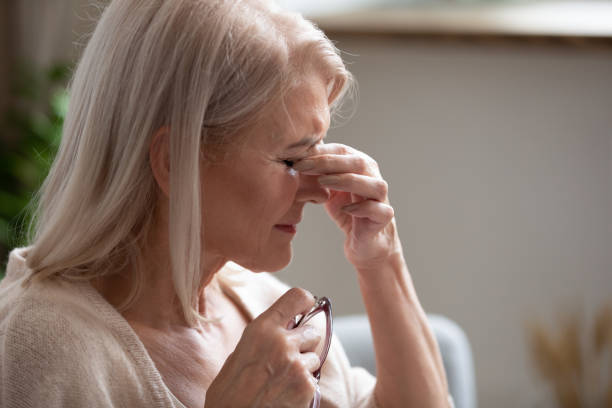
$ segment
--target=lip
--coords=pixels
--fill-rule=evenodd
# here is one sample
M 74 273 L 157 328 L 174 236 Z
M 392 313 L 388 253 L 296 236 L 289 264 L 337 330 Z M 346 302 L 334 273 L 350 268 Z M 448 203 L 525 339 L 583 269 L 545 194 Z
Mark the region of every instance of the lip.
M 278 224 L 274 226 L 275 228 L 287 233 L 294 234 L 296 233 L 296 224 Z

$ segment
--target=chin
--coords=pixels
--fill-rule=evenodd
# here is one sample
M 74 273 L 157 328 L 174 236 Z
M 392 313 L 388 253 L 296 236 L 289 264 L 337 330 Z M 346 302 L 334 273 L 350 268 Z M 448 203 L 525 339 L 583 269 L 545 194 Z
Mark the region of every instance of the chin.
M 239 260 L 234 260 L 234 262 L 253 272 L 278 272 L 290 264 L 293 255 L 291 247 L 287 250 L 279 251 L 273 254 L 266 254 L 269 256 Z

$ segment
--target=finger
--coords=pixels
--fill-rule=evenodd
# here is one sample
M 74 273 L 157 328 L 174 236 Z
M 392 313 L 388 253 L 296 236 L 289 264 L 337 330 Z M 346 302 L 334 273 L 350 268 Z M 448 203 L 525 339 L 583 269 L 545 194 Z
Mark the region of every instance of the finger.
M 361 202 L 352 204 L 342 207 L 342 211 L 359 218 L 367 218 L 376 223 L 382 224 L 386 224 L 391 221 L 394 216 L 394 210 L 389 204 L 371 200 L 366 200 Z
M 281 406 L 277 402 L 285 402 L 282 406 L 302 406 L 307 407 L 312 399 L 317 385 L 316 380 L 312 374 L 312 371 L 316 371 L 318 363 L 316 355 L 307 357 L 304 360 L 300 355 L 296 358 L 294 363 L 290 364 L 283 375 L 281 384 L 283 385 L 284 391 L 279 397 L 275 399 L 276 404 L 270 404 L 265 406 Z M 310 369 L 314 366 L 315 367 L 311 372 Z
M 319 184 L 325 187 L 335 190 L 348 192 L 356 194 L 368 199 L 372 199 L 380 201 L 386 201 L 388 190 L 388 184 L 382 179 L 351 173 L 343 173 L 345 174 L 327 175 L 318 177 Z
M 298 314 L 304 314 L 310 310 L 314 304 L 315 300 L 313 295 L 309 292 L 300 288 L 292 288 L 283 295 L 271 306 L 256 319 L 259 320 L 270 320 L 286 329 L 289 322 Z
M 364 154 L 356 149 L 350 146 L 338 143 L 322 143 L 317 145 L 313 148 L 313 152 L 315 155 L 330 154 L 344 155 L 351 154 Z
M 349 173 L 354 173 L 373 176 L 378 174 L 377 166 L 373 160 L 361 155 L 348 155 L 327 154 L 323 155 L 311 156 L 301 160 L 294 164 L 293 168 L 301 173 L 312 175 L 328 174 Z
M 316 347 L 321 343 L 322 337 L 321 333 L 313 327 L 309 325 L 304 326 L 296 328 L 290 331 L 290 335 L 297 344 L 300 352 L 315 351 Z
M 320 367 L 321 363 L 319 356 L 316 353 L 312 352 L 308 352 L 304 353 L 300 353 L 300 359 L 305 368 L 311 373 L 315 371 Z

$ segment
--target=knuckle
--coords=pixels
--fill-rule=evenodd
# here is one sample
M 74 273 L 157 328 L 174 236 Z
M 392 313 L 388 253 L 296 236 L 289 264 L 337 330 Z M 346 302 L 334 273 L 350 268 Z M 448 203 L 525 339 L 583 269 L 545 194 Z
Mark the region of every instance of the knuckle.
M 276 346 L 282 346 L 284 336 L 278 326 L 268 319 L 264 320 L 255 320 L 246 326 L 243 332 L 243 337 L 247 339 L 251 343 L 255 342 L 273 344 Z
M 340 154 L 348 154 L 349 152 L 348 148 L 345 145 L 337 143 L 334 143 L 333 146 Z
M 359 176 L 355 174 L 351 173 L 347 174 L 346 174 L 339 176 L 342 183 L 343 184 L 344 184 L 348 187 L 354 187 L 359 181 Z
M 321 364 L 320 360 L 317 354 L 313 352 L 309 352 L 311 353 L 307 353 L 307 360 L 305 363 L 306 368 L 310 370 L 309 368 L 315 369 L 317 367 Z
M 284 363 L 284 372 L 287 377 L 293 382 L 299 384 L 307 380 L 307 376 L 311 376 L 310 372 L 308 371 L 303 362 L 301 362 L 299 358 L 294 358 L 289 361 Z
M 372 167 L 376 166 L 376 164 L 375 160 L 366 154 L 363 154 L 362 157 L 363 158 L 365 163 L 367 163 L 368 166 Z
M 277 331 L 275 336 L 272 336 L 269 340 L 271 348 L 273 349 L 280 359 L 286 362 L 290 362 L 290 355 L 293 349 L 291 342 L 286 335 Z
M 394 215 L 394 211 L 393 207 L 389 206 L 387 206 L 388 210 L 387 209 L 388 214 L 388 218 L 393 218 L 395 214 Z
M 286 316 L 279 310 L 275 308 L 271 308 L 273 309 L 270 309 L 270 312 L 275 315 L 275 318 L 277 318 L 280 320 L 284 319 Z M 268 321 L 267 321 L 263 324 L 264 327 L 262 328 L 269 330 L 274 328 L 275 326 Z
M 312 396 L 315 392 L 315 380 L 311 373 L 306 373 L 301 375 L 298 379 L 299 379 L 298 384 L 298 388 L 299 392 L 307 396 Z
M 302 288 L 296 287 L 292 287 L 288 292 L 290 296 L 294 297 L 299 300 L 308 301 L 314 301 L 314 296 L 308 291 Z
M 305 373 L 306 371 L 306 367 L 303 361 L 299 358 L 293 358 L 288 364 L 290 373 L 293 375 L 299 376 Z
M 328 155 L 324 155 L 319 158 L 321 165 L 325 168 L 329 168 L 332 163 L 332 158 Z
M 299 337 L 295 336 L 288 336 L 283 343 L 282 347 L 280 351 L 282 352 L 284 359 L 287 363 L 290 363 L 292 358 L 292 354 L 299 349 L 300 345 Z
M 380 180 L 379 185 L 379 193 L 382 197 L 386 197 L 386 196 L 388 192 L 388 183 L 384 180 Z
M 268 319 L 259 318 L 254 320 L 245 327 L 244 334 L 246 336 L 259 336 L 268 333 L 272 325 L 270 323 Z
M 356 160 L 356 166 L 358 171 L 362 173 L 367 172 L 367 171 L 369 168 L 369 164 L 366 158 L 359 156 L 358 156 Z
M 370 167 L 375 170 L 377 171 L 379 170 L 379 166 L 377 162 L 377 161 L 370 157 L 368 157 L 368 162 Z

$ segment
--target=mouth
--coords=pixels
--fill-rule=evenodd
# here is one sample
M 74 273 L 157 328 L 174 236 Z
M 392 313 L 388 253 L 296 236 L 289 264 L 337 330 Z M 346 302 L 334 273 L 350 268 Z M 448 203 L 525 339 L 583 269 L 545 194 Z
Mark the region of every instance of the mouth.
M 301 223 L 302 217 L 302 213 L 294 215 L 298 217 L 287 220 L 289 222 L 274 225 L 274 228 L 284 232 L 292 235 L 296 234 L 297 228 L 297 224 Z
M 296 224 L 278 224 L 274 226 L 277 229 L 287 233 L 294 234 L 296 233 Z

